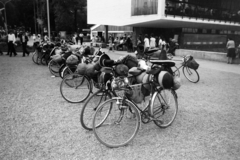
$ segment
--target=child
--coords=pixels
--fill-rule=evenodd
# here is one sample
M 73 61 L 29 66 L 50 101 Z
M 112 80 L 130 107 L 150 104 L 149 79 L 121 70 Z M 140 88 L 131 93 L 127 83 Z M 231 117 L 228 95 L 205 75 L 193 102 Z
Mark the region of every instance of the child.
M 109 39 L 109 52 L 111 49 L 114 53 L 113 42 L 111 36 Z

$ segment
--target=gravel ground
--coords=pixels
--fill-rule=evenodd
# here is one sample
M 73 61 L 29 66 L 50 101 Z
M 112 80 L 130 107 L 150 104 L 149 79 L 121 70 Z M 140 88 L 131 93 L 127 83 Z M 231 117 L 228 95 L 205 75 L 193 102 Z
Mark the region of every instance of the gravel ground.
M 190 83 L 181 73 L 182 83 L 181 89 L 177 90 L 179 107 L 179 111 L 177 117 L 174 122 L 169 128 L 163 129 L 158 128 L 154 123 L 142 124 L 139 132 L 135 139 L 128 146 L 114 149 L 110 149 L 102 145 L 97 141 L 92 132 L 84 130 L 79 122 L 79 115 L 83 104 L 70 104 L 63 99 L 60 94 L 59 87 L 61 80 L 60 78 L 52 78 L 50 73 L 47 67 L 33 64 L 31 57 L 21 57 L 20 52 L 17 57 L 0 56 L 0 83 L 0 160 L 35 160 L 56 159 L 60 160 L 77 159 L 175 159 L 187 159 L 191 160 L 196 159 L 200 160 L 205 159 L 240 160 L 240 154 L 240 72 L 240 66 L 232 66 L 221 63 L 214 63 L 206 61 L 198 61 L 200 64 L 199 72 L 201 77 L 200 82 L 196 84 Z M 221 66 L 223 70 L 212 66 L 215 64 Z M 118 57 L 120 53 L 109 53 Z M 234 68 L 237 72 L 229 72 Z M 225 70 L 229 67 L 229 71 Z

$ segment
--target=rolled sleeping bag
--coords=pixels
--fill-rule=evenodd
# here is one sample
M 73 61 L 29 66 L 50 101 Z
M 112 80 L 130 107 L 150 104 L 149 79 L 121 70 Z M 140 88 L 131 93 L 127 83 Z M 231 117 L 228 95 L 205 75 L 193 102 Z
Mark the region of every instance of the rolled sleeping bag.
M 165 89 L 169 89 L 172 88 L 174 83 L 173 82 L 173 77 L 169 72 L 165 71 L 161 71 L 158 76 L 158 81 L 159 85 Z

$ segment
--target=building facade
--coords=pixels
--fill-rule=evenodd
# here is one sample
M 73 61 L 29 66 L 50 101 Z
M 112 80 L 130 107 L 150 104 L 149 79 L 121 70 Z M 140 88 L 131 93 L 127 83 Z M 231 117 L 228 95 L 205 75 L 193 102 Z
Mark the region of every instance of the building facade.
M 191 49 L 220 51 L 221 52 L 225 50 L 228 36 L 234 39 L 238 45 L 240 42 L 240 5 L 239 0 L 194 0 L 96 0 L 88 0 L 88 24 L 97 24 L 119 26 L 129 26 L 133 27 L 133 34 L 134 40 L 140 34 L 144 35 L 146 34 L 150 35 L 152 33 L 156 36 L 163 36 L 167 41 L 170 37 L 178 40 L 181 48 Z

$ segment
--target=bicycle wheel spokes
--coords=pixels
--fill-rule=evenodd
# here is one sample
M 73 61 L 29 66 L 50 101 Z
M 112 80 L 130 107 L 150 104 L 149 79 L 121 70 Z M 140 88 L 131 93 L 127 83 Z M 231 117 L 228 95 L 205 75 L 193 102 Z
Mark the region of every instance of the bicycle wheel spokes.
M 94 133 L 97 139 L 103 144 L 108 147 L 118 147 L 123 146 L 129 143 L 136 135 L 139 129 L 140 123 L 140 116 L 138 111 L 134 105 L 129 101 L 127 99 L 124 105 L 120 102 L 123 100 L 116 100 L 120 98 L 115 98 L 106 101 L 102 104 L 101 104 L 97 110 L 93 120 L 93 127 Z M 130 118 L 129 116 L 130 113 Z
M 63 74 L 62 72 L 63 78 L 67 75 L 72 74 L 76 71 L 76 68 L 71 67 L 71 68 L 67 66 L 63 69 Z
M 150 112 L 154 119 L 154 123 L 158 126 L 162 128 L 165 128 L 171 125 L 175 118 L 178 110 L 178 107 L 177 100 L 172 90 L 170 90 L 164 89 L 159 92 L 155 92 L 153 96 Z
M 186 78 L 191 82 L 196 83 L 199 81 L 199 75 L 197 71 L 188 67 L 183 67 L 183 73 Z
M 77 103 L 82 102 L 87 99 L 90 94 L 90 84 L 89 80 L 85 77 L 81 75 L 77 74 L 69 74 L 71 75 L 67 75 L 62 81 L 60 87 L 60 91 L 63 98 L 67 101 L 71 103 Z
M 112 97 L 110 93 L 107 91 L 99 90 L 89 97 L 87 101 L 85 103 L 82 109 L 80 117 L 80 120 L 82 127 L 88 130 L 92 130 L 93 118 L 94 115 L 99 105 L 103 102 L 111 98 Z M 108 115 L 108 112 L 106 112 L 106 115 Z M 101 113 L 104 114 L 104 112 Z

